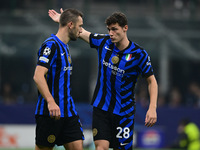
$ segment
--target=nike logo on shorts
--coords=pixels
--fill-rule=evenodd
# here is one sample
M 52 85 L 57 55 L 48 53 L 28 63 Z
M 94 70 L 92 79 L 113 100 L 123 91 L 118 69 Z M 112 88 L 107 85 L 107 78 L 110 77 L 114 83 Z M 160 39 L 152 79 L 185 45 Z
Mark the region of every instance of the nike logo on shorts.
M 120 143 L 121 147 L 122 146 L 129 144 L 130 143 Z

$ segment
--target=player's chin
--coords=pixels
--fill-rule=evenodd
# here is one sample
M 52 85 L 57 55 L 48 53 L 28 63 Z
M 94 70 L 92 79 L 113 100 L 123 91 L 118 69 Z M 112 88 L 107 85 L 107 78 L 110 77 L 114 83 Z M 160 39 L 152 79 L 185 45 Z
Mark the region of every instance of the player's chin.
M 117 43 L 117 40 L 116 40 L 112 38 L 111 37 L 111 41 L 114 43 Z
M 80 36 L 80 34 L 78 34 L 75 39 L 76 41 Z
M 76 41 L 78 37 L 74 38 L 71 38 L 72 41 Z

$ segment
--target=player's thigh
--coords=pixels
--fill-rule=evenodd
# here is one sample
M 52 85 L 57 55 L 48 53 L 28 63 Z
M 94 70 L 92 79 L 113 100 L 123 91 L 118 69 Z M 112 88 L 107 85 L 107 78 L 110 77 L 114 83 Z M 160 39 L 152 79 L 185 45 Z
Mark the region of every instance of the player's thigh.
M 84 139 L 84 138 L 82 126 L 80 122 L 79 116 L 75 116 L 67 118 L 64 121 L 63 127 L 62 130 L 61 139 L 60 137 L 57 143 L 57 145 L 63 145 L 67 143 L 70 143 L 81 140 L 82 142 Z
M 131 118 L 133 117 L 126 117 L 115 115 L 113 115 L 112 129 L 113 134 L 112 139 L 110 145 L 110 147 L 112 147 L 116 149 L 118 149 L 131 150 L 132 148 L 133 135 L 134 123 L 134 119 Z
M 68 150 L 83 150 L 83 140 L 76 140 L 78 141 L 74 141 L 69 143 L 64 144 L 65 149 Z
M 92 120 L 93 135 L 94 141 L 99 140 L 103 140 L 110 141 L 111 139 L 112 134 L 111 133 L 111 122 L 109 113 L 98 108 L 95 108 L 94 106 L 93 111 L 93 122 Z
M 35 150 L 53 150 L 53 147 L 47 147 L 35 145 Z
M 56 121 L 56 120 L 49 117 L 40 116 L 36 116 L 36 134 L 35 141 L 37 146 L 41 149 L 45 147 L 50 148 L 55 146 L 57 138 L 58 138 L 60 132 L 60 128 L 62 124 L 61 121 L 61 120 Z
M 95 140 L 94 144 L 95 142 L 95 149 L 98 150 L 108 150 L 109 148 L 109 141 L 105 140 Z

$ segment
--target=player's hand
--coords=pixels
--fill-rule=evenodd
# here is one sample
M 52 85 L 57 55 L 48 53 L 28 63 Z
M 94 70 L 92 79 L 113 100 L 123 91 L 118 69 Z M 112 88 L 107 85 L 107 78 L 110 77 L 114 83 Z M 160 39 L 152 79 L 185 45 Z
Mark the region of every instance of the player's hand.
M 60 16 L 63 11 L 62 7 L 60 10 L 60 13 L 59 13 L 52 9 L 48 11 L 48 13 L 51 19 L 56 22 L 58 23 L 60 18 Z
M 145 126 L 150 127 L 151 127 L 155 124 L 157 120 L 157 116 L 156 109 L 149 108 L 149 109 L 146 114 L 145 122 Z
M 48 107 L 50 115 L 50 117 L 56 119 L 54 120 L 59 120 L 61 115 L 59 106 L 54 102 L 56 101 L 52 101 L 48 102 Z

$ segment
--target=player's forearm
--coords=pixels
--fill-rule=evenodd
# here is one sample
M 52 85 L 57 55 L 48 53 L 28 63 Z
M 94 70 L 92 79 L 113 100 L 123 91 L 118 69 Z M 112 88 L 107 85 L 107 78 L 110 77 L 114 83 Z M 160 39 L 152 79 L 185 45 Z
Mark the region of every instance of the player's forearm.
M 148 82 L 148 88 L 150 97 L 150 101 L 149 108 L 151 108 L 156 109 L 157 107 L 157 102 L 158 90 L 158 86 L 156 80 L 154 76 L 151 76 L 153 77 L 149 77 L 151 78 Z
M 83 28 L 82 29 L 82 33 L 80 33 L 80 38 L 86 42 L 89 43 L 90 41 L 89 42 L 89 37 L 91 33 L 91 32 L 88 31 Z

